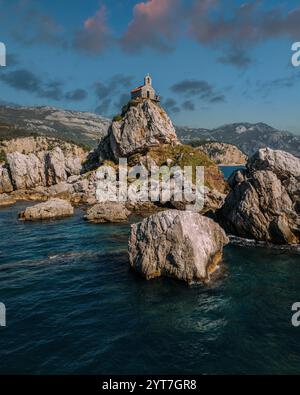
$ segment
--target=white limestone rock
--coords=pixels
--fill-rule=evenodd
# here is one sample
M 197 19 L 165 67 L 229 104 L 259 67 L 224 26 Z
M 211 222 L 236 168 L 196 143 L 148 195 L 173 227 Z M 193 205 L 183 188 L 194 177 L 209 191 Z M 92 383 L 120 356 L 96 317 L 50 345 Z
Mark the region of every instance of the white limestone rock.
M 19 218 L 23 220 L 29 221 L 49 219 L 66 217 L 74 214 L 74 209 L 68 201 L 60 199 L 53 198 L 45 202 L 37 204 L 31 207 L 26 208 L 24 212 L 20 213 Z
M 132 225 L 131 230 L 131 235 L 129 241 L 129 258 L 131 267 L 147 279 L 163 276 L 169 277 L 173 277 L 191 284 L 197 282 L 206 282 L 210 279 L 210 275 L 215 271 L 222 259 L 222 252 L 223 248 L 229 241 L 225 233 L 221 227 L 211 219 L 189 211 L 168 210 L 153 215 L 145 219 L 140 223 Z

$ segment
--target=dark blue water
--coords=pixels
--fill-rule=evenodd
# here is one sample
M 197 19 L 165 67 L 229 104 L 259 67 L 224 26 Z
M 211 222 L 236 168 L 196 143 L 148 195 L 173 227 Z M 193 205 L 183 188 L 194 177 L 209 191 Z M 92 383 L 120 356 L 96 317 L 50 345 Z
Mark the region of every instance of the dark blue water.
M 223 172 L 225 179 L 228 179 L 230 175 L 231 175 L 233 171 L 241 169 L 243 169 L 246 167 L 244 166 L 219 166 L 220 170 Z
M 230 246 L 225 248 L 224 273 L 217 282 L 207 287 L 201 286 L 190 288 L 176 281 L 159 279 L 147 282 L 129 271 L 126 251 L 129 225 L 94 225 L 82 221 L 82 212 L 78 211 L 75 217 L 52 222 L 26 223 L 17 221 L 17 214 L 26 204 L 20 203 L 13 207 L 0 209 L 0 301 L 5 303 L 7 308 L 7 328 L 0 328 L 0 373 L 53 373 L 179 373 L 300 373 L 300 328 L 291 327 L 291 304 L 300 299 L 300 273 L 299 256 L 262 249 L 246 249 Z

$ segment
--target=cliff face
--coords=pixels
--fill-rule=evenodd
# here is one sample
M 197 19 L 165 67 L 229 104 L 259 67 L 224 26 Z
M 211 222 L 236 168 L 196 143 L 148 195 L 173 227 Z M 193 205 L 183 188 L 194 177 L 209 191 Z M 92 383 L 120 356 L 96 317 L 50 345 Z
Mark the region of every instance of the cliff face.
M 38 137 L 30 137 L 25 138 L 2 141 L 0 145 L 0 149 L 4 160 L 0 166 L 0 193 L 8 193 L 14 190 L 24 190 L 34 188 L 38 186 L 50 186 L 66 180 L 70 175 L 79 175 L 82 167 L 82 163 L 85 159 L 87 154 L 83 149 L 75 145 L 52 138 Z
M 17 138 L 9 139 L 0 141 L 0 150 L 6 154 L 10 153 L 17 152 L 27 155 L 33 153 L 31 154 L 36 154 L 42 151 L 51 151 L 53 148 L 58 147 L 68 156 L 68 155 L 81 157 L 85 155 L 85 150 L 79 146 L 75 144 L 64 141 L 57 138 L 40 136 L 28 136 L 30 137 Z
M 270 242 L 277 244 L 300 244 L 300 159 L 283 151 L 266 148 L 258 151 L 253 157 L 248 160 L 246 170 L 234 172 L 229 179 L 229 183 L 232 189 L 227 197 L 223 206 L 217 214 L 223 227 L 230 233 L 241 237 Z
M 207 154 L 209 158 L 217 164 L 222 165 L 244 165 L 247 160 L 247 156 L 239 149 L 234 145 L 225 143 L 217 142 L 208 142 L 201 145 L 198 149 Z
M 110 126 L 108 134 L 99 146 L 99 154 L 100 160 L 109 159 L 116 161 L 121 157 L 128 157 L 147 148 L 157 146 L 161 144 L 179 144 L 174 127 L 170 119 L 164 110 L 156 103 L 150 100 L 131 100 L 123 109 L 122 114 L 116 117 Z

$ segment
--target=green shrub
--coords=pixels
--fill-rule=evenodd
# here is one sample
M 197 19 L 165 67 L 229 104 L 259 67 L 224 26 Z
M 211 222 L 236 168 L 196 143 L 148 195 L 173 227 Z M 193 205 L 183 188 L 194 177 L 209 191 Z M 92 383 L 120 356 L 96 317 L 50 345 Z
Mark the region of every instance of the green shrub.
M 0 162 L 6 162 L 7 158 L 6 159 L 6 154 L 4 150 L 0 150 Z
M 118 122 L 122 120 L 122 116 L 123 115 L 119 114 L 115 116 L 114 116 L 113 120 L 114 122 Z

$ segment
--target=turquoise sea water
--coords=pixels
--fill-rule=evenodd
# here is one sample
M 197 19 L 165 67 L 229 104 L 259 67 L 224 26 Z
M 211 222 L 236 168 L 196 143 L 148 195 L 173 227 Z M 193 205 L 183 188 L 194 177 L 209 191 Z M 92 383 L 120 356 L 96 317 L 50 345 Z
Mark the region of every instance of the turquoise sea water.
M 227 179 L 231 175 L 233 171 L 240 169 L 244 169 L 246 167 L 244 166 L 219 166 L 224 175 L 225 178 Z
M 291 326 L 291 305 L 300 299 L 300 274 L 299 255 L 263 249 L 246 249 L 230 246 L 225 247 L 223 272 L 219 279 L 211 285 L 190 288 L 176 280 L 162 279 L 146 281 L 129 271 L 126 252 L 129 225 L 94 225 L 82 221 L 82 213 L 79 209 L 74 217 L 62 220 L 31 223 L 18 222 L 17 215 L 28 203 L 19 203 L 13 207 L 0 209 L 0 301 L 7 305 L 7 326 L 0 329 L 0 373 L 46 374 L 77 373 L 97 374 L 104 373 L 165 373 L 169 374 L 198 373 L 300 373 L 300 329 Z

